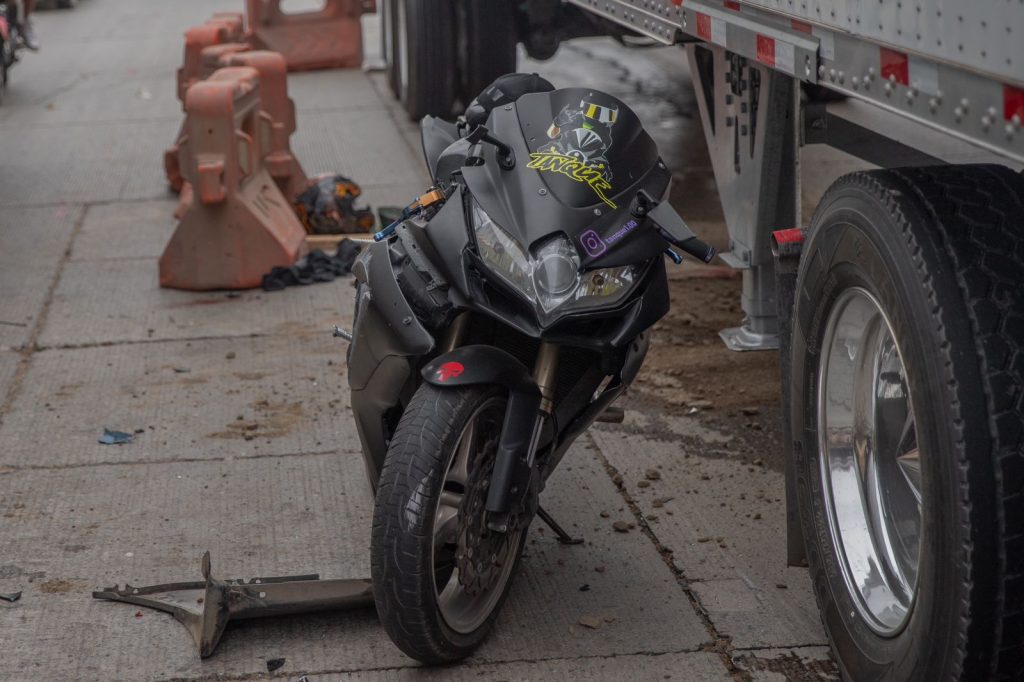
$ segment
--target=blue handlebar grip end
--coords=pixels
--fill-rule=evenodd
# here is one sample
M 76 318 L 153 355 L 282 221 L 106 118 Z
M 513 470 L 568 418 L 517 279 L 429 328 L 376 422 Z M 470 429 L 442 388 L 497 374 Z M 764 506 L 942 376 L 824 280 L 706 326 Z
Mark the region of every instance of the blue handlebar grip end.
M 676 265 L 680 265 L 683 263 L 683 259 L 681 255 L 674 251 L 674 250 L 670 248 L 666 249 L 665 253 Z

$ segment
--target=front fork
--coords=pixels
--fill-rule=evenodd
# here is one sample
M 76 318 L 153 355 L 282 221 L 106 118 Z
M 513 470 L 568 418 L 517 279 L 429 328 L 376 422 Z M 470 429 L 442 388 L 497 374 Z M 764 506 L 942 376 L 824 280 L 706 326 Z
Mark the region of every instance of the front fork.
M 524 393 L 511 391 L 499 443 L 499 450 L 491 480 L 486 507 L 490 517 L 487 525 L 497 532 L 508 532 L 510 520 L 518 510 L 511 509 L 513 501 L 528 499 L 520 487 L 535 482 L 532 475 L 536 454 L 546 421 L 552 411 L 560 345 L 542 342 L 539 348 L 532 375 L 540 394 L 540 401 Z M 469 321 L 470 312 L 463 312 L 455 320 L 449 329 L 442 346 L 442 354 L 452 352 L 462 344 Z

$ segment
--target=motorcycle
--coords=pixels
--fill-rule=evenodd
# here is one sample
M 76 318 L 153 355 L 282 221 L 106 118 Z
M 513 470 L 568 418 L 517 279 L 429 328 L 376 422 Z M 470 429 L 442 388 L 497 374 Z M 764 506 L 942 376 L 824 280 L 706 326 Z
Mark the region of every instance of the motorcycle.
M 24 40 L 20 33 L 25 11 L 21 0 L 2 0 L 0 4 L 0 103 L 2 103 L 7 88 L 10 70 L 18 60 L 18 53 L 24 46 Z
M 716 252 L 697 238 L 666 200 L 671 175 L 635 114 L 617 98 L 588 88 L 555 89 L 537 75 L 509 74 L 485 89 L 456 124 L 426 116 L 421 125 L 424 154 L 435 186 L 403 211 L 401 219 L 381 231 L 357 259 L 355 316 L 347 356 L 351 403 L 375 502 L 371 540 L 372 583 L 378 615 L 392 639 L 408 656 L 436 665 L 468 657 L 488 635 L 506 597 L 532 520 L 538 516 L 565 542 L 573 541 L 539 505 L 545 484 L 573 442 L 596 420 L 621 420 L 621 411 L 611 405 L 635 379 L 650 345 L 649 329 L 670 310 L 664 253 L 680 264 L 678 249 L 708 263 Z

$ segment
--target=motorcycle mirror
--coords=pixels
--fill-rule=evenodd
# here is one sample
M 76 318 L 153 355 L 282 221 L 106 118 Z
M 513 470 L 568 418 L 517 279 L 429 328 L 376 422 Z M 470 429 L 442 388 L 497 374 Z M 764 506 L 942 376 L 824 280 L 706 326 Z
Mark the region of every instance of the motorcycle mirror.
M 488 128 L 482 125 L 478 125 L 472 129 L 465 139 L 474 144 L 483 142 L 493 146 L 499 151 L 497 156 L 500 167 L 505 170 L 512 170 L 515 166 L 515 156 L 513 150 L 506 144 L 500 140 L 490 135 Z
M 711 246 L 698 239 L 676 210 L 666 201 L 656 202 L 646 191 L 640 191 L 637 196 L 637 201 L 633 213 L 639 217 L 646 216 L 658 229 L 660 234 L 666 241 L 705 263 L 710 263 L 716 255 L 716 250 Z

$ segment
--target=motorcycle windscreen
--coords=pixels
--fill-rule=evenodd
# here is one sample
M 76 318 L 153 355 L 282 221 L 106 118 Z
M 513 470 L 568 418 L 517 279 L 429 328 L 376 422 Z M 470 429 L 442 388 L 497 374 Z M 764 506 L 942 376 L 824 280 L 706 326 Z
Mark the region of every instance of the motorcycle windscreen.
M 620 208 L 619 196 L 647 174 L 658 161 L 657 147 L 634 113 L 618 99 L 604 93 L 582 88 L 572 88 L 524 96 L 516 103 L 519 122 L 529 150 L 527 167 L 537 172 L 553 195 L 566 205 L 574 207 L 604 206 L 612 211 Z
M 462 171 L 472 196 L 494 221 L 528 249 L 560 231 L 575 243 L 586 264 L 626 264 L 655 256 L 665 247 L 653 230 L 637 229 L 644 223 L 631 216 L 631 205 L 639 188 L 658 198 L 666 191 L 671 173 L 660 163 L 656 146 L 631 110 L 614 97 L 584 89 L 568 89 L 522 96 L 514 106 L 500 107 L 491 112 L 488 125 L 495 137 L 508 143 L 515 154 L 515 169 L 507 171 L 500 168 L 491 145 L 481 145 L 485 164 L 465 166 Z M 592 248 L 593 235 L 616 235 L 607 246 Z

